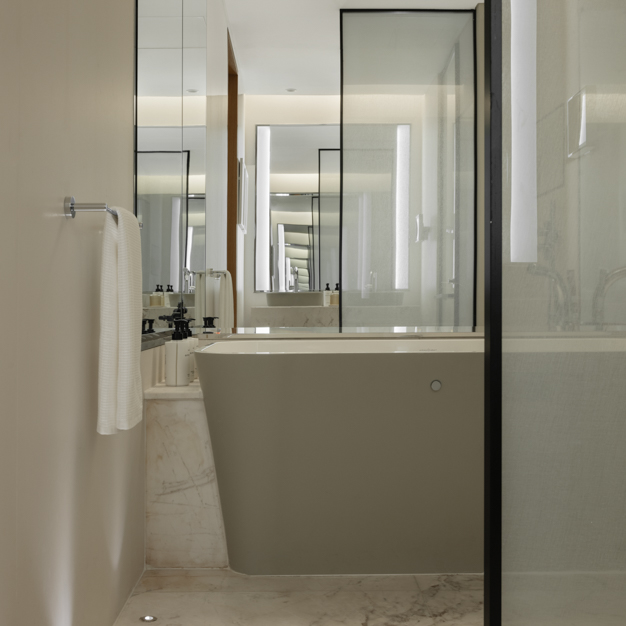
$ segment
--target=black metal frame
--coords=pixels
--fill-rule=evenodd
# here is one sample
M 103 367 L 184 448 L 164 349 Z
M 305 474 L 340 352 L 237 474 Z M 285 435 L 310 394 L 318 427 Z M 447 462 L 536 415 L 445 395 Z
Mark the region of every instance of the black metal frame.
M 135 0 L 135 10 L 134 55 L 134 105 L 133 118 L 134 122 L 133 165 L 133 211 L 136 217 L 138 215 L 137 198 L 137 172 L 138 160 L 137 156 L 138 144 L 138 33 L 139 29 L 138 18 L 138 8 L 139 0 Z
M 503 328 L 502 321 L 502 0 L 485 0 L 485 120 L 485 320 L 485 626 L 500 626 L 502 622 L 502 332 Z

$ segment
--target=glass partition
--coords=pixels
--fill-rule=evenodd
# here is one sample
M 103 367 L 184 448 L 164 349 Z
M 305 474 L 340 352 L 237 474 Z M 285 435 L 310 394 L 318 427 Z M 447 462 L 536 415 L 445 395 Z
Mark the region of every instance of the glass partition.
M 342 327 L 475 327 L 475 187 L 475 120 L 474 11 L 361 12 L 357 10 L 342 12 L 343 125 L 342 260 Z
M 503 545 L 503 625 L 566 624 L 570 626 L 605 626 L 624 623 L 626 614 L 626 416 L 626 334 L 626 107 L 626 6 L 612 0 L 503 0 L 503 10 L 503 356 Z

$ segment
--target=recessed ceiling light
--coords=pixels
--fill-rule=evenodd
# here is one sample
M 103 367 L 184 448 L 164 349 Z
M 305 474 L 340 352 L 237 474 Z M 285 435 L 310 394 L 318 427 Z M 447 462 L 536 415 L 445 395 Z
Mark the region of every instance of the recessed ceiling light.
M 296 89 L 294 88 L 287 88 L 286 91 L 292 93 L 296 91 Z
M 153 622 L 157 621 L 157 618 L 153 616 L 149 615 L 147 615 L 140 618 L 140 621 L 145 622 Z
M 199 91 L 196 89 L 187 89 L 186 92 L 189 93 L 194 94 L 192 93 L 196 93 Z

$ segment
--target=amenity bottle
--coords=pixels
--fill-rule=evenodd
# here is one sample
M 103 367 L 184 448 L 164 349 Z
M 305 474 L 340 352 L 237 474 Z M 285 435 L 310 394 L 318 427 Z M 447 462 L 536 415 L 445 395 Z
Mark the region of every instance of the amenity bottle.
M 188 348 L 183 336 L 181 320 L 175 320 L 175 330 L 172 336 L 172 340 L 165 343 L 165 380 L 167 386 L 185 386 L 189 385 L 189 371 Z

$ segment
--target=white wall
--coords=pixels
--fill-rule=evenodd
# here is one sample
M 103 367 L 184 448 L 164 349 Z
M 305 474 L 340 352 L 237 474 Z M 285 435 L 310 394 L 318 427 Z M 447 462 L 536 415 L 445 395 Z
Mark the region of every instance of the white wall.
M 227 215 L 227 165 L 228 59 L 226 14 L 224 9 L 223 0 L 207 0 L 207 97 L 206 118 L 207 134 L 206 157 L 207 168 L 206 191 L 207 218 L 206 223 L 206 254 L 207 268 L 226 269 Z
M 295 95 L 279 96 L 253 96 L 247 95 L 243 97 L 245 113 L 245 160 L 249 175 L 248 229 L 245 237 L 244 264 L 244 305 L 243 326 L 248 325 L 251 318 L 251 306 L 266 306 L 265 293 L 254 293 L 254 248 L 255 214 L 255 179 L 256 125 L 287 124 L 340 124 L 340 96 L 299 96 Z
M 5 0 L 0 7 L 0 181 L 1 187 L 0 286 L 7 299 L 0 310 L 3 331 L 0 383 L 2 414 L 0 426 L 0 623 L 9 625 L 74 626 L 110 626 L 144 569 L 144 425 L 111 437 L 96 435 L 99 285 L 103 214 L 84 214 L 69 222 L 61 215 L 64 195 L 74 194 L 82 202 L 105 202 L 132 208 L 133 168 L 134 3 L 123 0 L 31 0 Z

